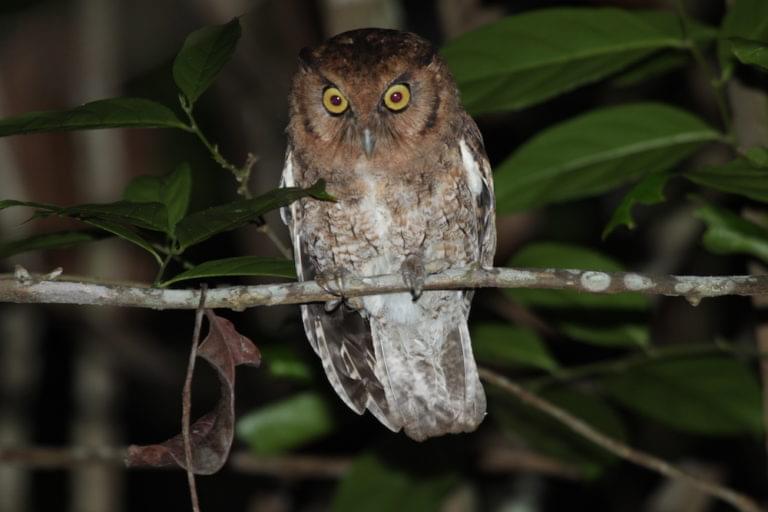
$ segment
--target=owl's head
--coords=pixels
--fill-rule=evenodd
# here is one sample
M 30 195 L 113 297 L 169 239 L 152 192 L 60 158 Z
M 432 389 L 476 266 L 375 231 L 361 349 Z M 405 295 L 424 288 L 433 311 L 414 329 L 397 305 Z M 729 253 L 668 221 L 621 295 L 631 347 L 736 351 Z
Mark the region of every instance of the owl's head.
M 361 29 L 339 34 L 315 49 L 301 50 L 299 70 L 294 79 L 291 97 L 291 116 L 288 132 L 294 143 L 321 155 L 328 155 L 334 160 L 350 162 L 360 158 L 382 161 L 397 159 L 397 155 L 407 150 L 418 151 L 428 148 L 430 139 L 438 140 L 449 132 L 459 104 L 456 86 L 447 68 L 431 43 L 412 33 L 381 29 Z

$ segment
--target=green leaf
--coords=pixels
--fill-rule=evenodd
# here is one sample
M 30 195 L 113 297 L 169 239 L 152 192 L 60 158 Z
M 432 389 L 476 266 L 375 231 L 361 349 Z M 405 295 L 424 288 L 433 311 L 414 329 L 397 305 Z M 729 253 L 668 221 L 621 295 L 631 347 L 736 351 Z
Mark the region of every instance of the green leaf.
M 47 213 L 84 220 L 99 219 L 149 230 L 167 233 L 169 232 L 168 226 L 167 213 L 165 206 L 159 203 L 136 203 L 128 201 L 119 201 L 119 202 L 100 204 L 88 204 L 57 208 L 51 210 Z
M 20 206 L 25 207 L 37 208 L 43 210 L 54 210 L 60 208 L 56 206 L 46 203 L 35 202 L 29 201 L 22 201 L 9 199 L 7 200 L 0 200 L 0 211 L 12 207 Z
M 534 449 L 580 469 L 586 478 L 597 478 L 606 467 L 615 461 L 615 457 L 581 437 L 562 424 L 494 389 L 489 389 L 490 417 L 500 424 L 503 430 L 515 437 L 521 437 Z M 542 391 L 541 396 L 559 406 L 598 430 L 618 440 L 624 440 L 626 436 L 622 422 L 611 407 L 599 398 L 574 390 L 576 389 L 564 389 Z
M 768 42 L 768 3 L 763 0 L 734 0 L 730 5 L 722 24 L 718 45 L 718 55 L 723 77 L 728 78 L 733 73 L 733 54 L 731 50 L 731 38 L 741 38 L 761 42 Z
M 768 167 L 764 167 L 757 164 L 748 157 L 740 157 L 724 165 L 695 170 L 684 174 L 687 178 L 697 184 L 725 192 L 737 194 L 759 201 L 768 202 Z M 753 158 L 757 158 L 757 154 L 754 150 L 752 154 Z
M 526 366 L 550 371 L 559 367 L 558 363 L 552 356 L 544 343 L 536 333 L 528 329 L 501 324 L 479 324 L 472 329 L 471 337 L 475 358 L 480 362 L 502 367 L 509 367 Z
M 649 299 L 644 295 L 633 293 L 625 293 L 606 295 L 563 290 L 529 289 L 508 289 L 503 292 L 525 306 L 536 310 L 554 326 L 575 340 L 601 346 L 635 346 L 648 344 L 650 340 L 648 328 L 644 321 L 644 313 L 649 307 Z M 591 249 L 553 242 L 539 242 L 524 247 L 508 262 L 508 266 L 531 268 L 568 268 L 611 272 L 624 270 L 622 266 L 613 260 Z
M 456 475 L 447 473 L 426 476 L 422 473 L 410 472 L 388 465 L 373 454 L 365 454 L 357 459 L 340 483 L 331 508 L 331 512 L 358 512 L 362 510 L 369 512 L 439 512 L 448 493 L 458 484 Z
M 554 8 L 531 11 L 512 16 L 465 34 L 447 44 L 442 52 L 458 83 L 465 107 L 472 113 L 478 113 L 520 109 L 608 76 L 640 61 L 658 50 L 685 47 L 679 27 L 672 13 L 638 13 L 610 8 Z M 693 23 L 694 34 L 702 37 L 707 30 Z
M 305 392 L 284 400 L 264 406 L 248 414 L 238 421 L 236 429 L 238 437 L 247 443 L 253 452 L 259 454 L 276 454 L 285 452 L 328 435 L 335 427 L 328 403 L 318 394 L 311 392 Z
M 768 262 L 768 230 L 728 210 L 711 205 L 706 205 L 696 210 L 695 215 L 707 224 L 707 229 L 703 237 L 703 242 L 706 248 L 712 252 L 719 254 L 748 254 Z
M 270 344 L 260 346 L 262 357 L 262 362 L 265 363 L 265 367 L 271 376 L 306 383 L 311 381 L 313 373 L 306 361 L 297 354 L 295 350 L 285 344 Z
M 617 323 L 605 322 L 610 325 L 602 325 L 599 321 L 588 325 L 587 323 L 562 321 L 557 324 L 559 330 L 568 337 L 582 342 L 610 347 L 621 346 L 648 346 L 651 341 L 650 333 L 647 325 L 636 323 Z
M 98 231 L 67 231 L 65 232 L 59 232 L 35 235 L 25 238 L 0 244 L 0 258 L 5 258 L 13 255 L 36 250 L 68 248 L 80 244 L 99 240 L 105 238 L 104 234 Z
M 99 219 L 161 232 L 167 230 L 167 220 L 165 208 L 161 203 L 138 203 L 123 201 L 101 204 L 87 204 L 64 207 L 42 203 L 10 200 L 0 201 L 0 210 L 13 206 L 24 206 L 36 208 L 35 217 L 46 217 L 52 215 L 62 216 L 82 220 L 88 220 Z
M 647 175 L 669 169 L 691 153 L 704 142 L 718 140 L 721 134 L 690 113 L 667 105 L 651 103 L 640 103 L 596 110 L 556 125 L 540 133 L 521 147 L 509 158 L 496 168 L 495 181 L 497 208 L 501 214 L 543 206 L 550 203 L 594 196 Z
M 184 162 L 173 172 L 163 177 L 151 176 L 140 176 L 132 180 L 127 186 L 123 196 L 125 200 L 137 203 L 161 203 L 166 207 L 168 223 L 166 229 L 171 235 L 174 231 L 176 224 L 186 215 L 190 198 L 192 181 L 190 165 Z
M 182 281 L 194 279 L 228 276 L 254 276 L 277 277 L 295 279 L 296 275 L 293 261 L 281 258 L 277 258 L 250 256 L 243 256 L 207 261 L 177 275 L 172 278 L 161 283 L 162 287 Z
M 629 68 L 611 81 L 612 86 L 621 88 L 635 86 L 649 79 L 666 74 L 672 71 L 682 68 L 690 62 L 690 55 L 682 51 L 667 51 L 656 54 Z
M 0 210 L 10 207 L 19 206 L 36 208 L 35 217 L 43 217 L 53 215 L 65 216 L 76 219 L 108 232 L 137 245 L 152 254 L 160 265 L 163 260 L 150 243 L 132 229 L 131 225 L 158 231 L 162 231 L 167 223 L 164 219 L 165 209 L 162 205 L 155 203 L 136 203 L 122 202 L 107 204 L 78 205 L 70 207 L 61 207 L 44 203 L 12 200 L 0 200 Z
M 663 191 L 667 183 L 671 176 L 665 173 L 655 173 L 645 177 L 636 185 L 632 188 L 628 194 L 624 197 L 619 205 L 615 210 L 610 220 L 604 229 L 602 236 L 604 240 L 614 230 L 619 226 L 624 225 L 631 229 L 635 228 L 636 224 L 632 216 L 632 209 L 635 204 L 651 205 L 663 202 L 665 199 Z
M 107 220 L 94 218 L 92 219 L 82 219 L 85 223 L 113 234 L 140 247 L 151 254 L 159 265 L 163 265 L 163 259 L 153 245 L 132 229 L 131 227 Z
M 634 10 L 630 13 L 640 18 L 660 32 L 684 42 L 687 47 L 687 42 L 682 30 L 680 19 L 677 14 L 664 10 L 652 9 L 654 10 Z M 718 30 L 714 27 L 701 23 L 693 18 L 686 19 L 687 38 L 700 44 L 705 44 L 715 39 L 718 35 Z
M 763 430 L 761 415 L 761 392 L 754 374 L 741 362 L 732 358 L 714 356 L 702 358 L 660 361 L 633 367 L 622 374 L 609 377 L 604 381 L 606 391 L 628 408 L 674 428 L 701 434 L 716 435 L 726 435 L 747 433 L 760 434 Z
M 320 180 L 310 188 L 304 189 L 292 187 L 276 189 L 255 198 L 244 200 L 240 200 L 203 210 L 189 215 L 179 222 L 176 228 L 176 236 L 182 250 L 206 240 L 214 235 L 240 227 L 254 221 L 266 212 L 286 205 L 297 199 L 310 196 L 314 198 L 325 200 L 334 199 L 325 192 L 325 183 Z
M 745 151 L 744 156 L 753 164 L 760 167 L 768 167 L 768 148 L 757 146 L 749 148 Z
M 239 18 L 235 18 L 223 25 L 205 27 L 190 34 L 185 41 L 173 64 L 173 77 L 178 87 L 189 101 L 193 103 L 209 88 L 223 67 L 230 59 L 236 47 L 241 35 L 241 30 Z
M 731 39 L 732 47 L 732 51 L 739 61 L 745 64 L 754 66 L 764 71 L 768 71 L 768 44 L 762 42 L 739 38 Z
M 31 112 L 17 116 L 0 120 L 0 137 L 17 134 L 60 131 L 111 128 L 173 128 L 186 129 L 186 125 L 180 121 L 170 109 L 156 102 L 139 98 L 113 98 L 93 102 L 68 110 Z

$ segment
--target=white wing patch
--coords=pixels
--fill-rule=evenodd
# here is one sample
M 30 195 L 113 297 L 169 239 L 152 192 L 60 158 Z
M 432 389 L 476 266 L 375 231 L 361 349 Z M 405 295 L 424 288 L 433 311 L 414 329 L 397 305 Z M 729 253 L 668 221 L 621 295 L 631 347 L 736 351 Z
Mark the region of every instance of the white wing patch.
M 462 138 L 459 143 L 462 162 L 467 178 L 467 182 L 471 192 L 476 197 L 482 194 L 484 183 L 484 177 L 472 152 L 471 152 L 464 139 Z
M 293 174 L 292 154 L 289 150 L 286 155 L 283 171 L 280 184 L 280 188 L 287 187 L 291 187 L 295 186 L 295 182 Z M 293 231 L 291 219 L 293 218 L 292 206 L 281 208 L 280 213 L 283 222 L 288 226 L 292 233 Z

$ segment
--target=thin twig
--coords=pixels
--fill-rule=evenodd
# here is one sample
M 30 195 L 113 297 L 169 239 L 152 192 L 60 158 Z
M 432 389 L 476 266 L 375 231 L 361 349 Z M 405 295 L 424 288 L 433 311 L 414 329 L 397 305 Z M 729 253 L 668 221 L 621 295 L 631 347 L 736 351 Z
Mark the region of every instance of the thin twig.
M 272 243 L 282 256 L 287 259 L 291 259 L 293 256 L 292 252 L 289 247 L 286 246 L 275 232 L 271 228 L 265 219 L 261 218 L 261 223 L 258 228 Z
M 741 348 L 725 342 L 718 342 L 714 343 L 687 343 L 675 345 L 658 347 L 648 347 L 645 351 L 622 358 L 582 365 L 574 367 L 556 369 L 549 375 L 525 381 L 526 388 L 538 391 L 551 385 L 595 377 L 607 374 L 618 374 L 637 366 L 653 361 L 695 357 L 711 354 L 724 354 L 759 359 L 768 363 L 768 348 L 764 351 Z
M 479 371 L 482 379 L 495 386 L 513 395 L 527 405 L 553 418 L 584 438 L 613 454 L 623 459 L 658 473 L 666 477 L 678 480 L 686 483 L 709 495 L 716 497 L 730 504 L 742 512 L 766 512 L 760 506 L 749 497 L 716 483 L 702 480 L 655 456 L 633 448 L 622 442 L 608 436 L 597 430 L 585 422 L 552 403 L 528 391 L 521 386 L 490 370 L 481 367 Z
M 229 171 L 234 175 L 236 179 L 242 174 L 242 170 L 230 162 L 221 154 L 217 145 L 211 143 L 199 127 L 193 114 L 193 106 L 183 95 L 179 95 L 179 99 L 181 106 L 187 117 L 189 122 L 188 131 L 196 135 L 209 152 L 215 161 L 224 169 Z M 248 198 L 249 194 L 244 197 Z
M 611 294 L 627 292 L 685 297 L 692 305 L 697 305 L 702 298 L 735 295 L 749 296 L 768 295 L 768 276 L 659 276 L 622 272 L 601 272 L 580 270 L 503 268 L 481 269 L 469 267 L 451 269 L 426 277 L 424 290 L 483 288 L 526 288 L 572 290 L 578 292 Z M 0 302 L 100 305 L 162 309 L 197 309 L 200 295 L 197 289 L 165 289 L 68 280 L 64 276 L 51 281 L 38 274 L 30 275 L 30 279 L 21 280 L 13 274 L 0 274 Z M 218 288 L 208 291 L 206 302 L 208 308 L 226 308 L 240 311 L 250 307 L 271 305 L 322 302 L 338 299 L 338 294 L 330 293 L 313 281 Z M 345 297 L 404 292 L 411 291 L 399 273 L 367 277 L 343 276 L 341 293 Z
M 726 134 L 726 139 L 729 144 L 733 145 L 736 141 L 733 122 L 730 112 L 725 92 L 725 81 L 716 74 L 696 43 L 690 36 L 688 21 L 687 11 L 684 4 L 684 0 L 675 0 L 678 19 L 683 37 L 687 47 L 691 52 L 697 64 L 704 72 L 713 90 L 717 106 Z
M 199 502 L 194 474 L 190 434 L 191 408 L 191 391 L 195 365 L 199 343 L 203 316 L 206 298 L 207 287 L 204 283 L 200 289 L 200 296 L 198 306 L 196 311 L 193 335 L 182 398 L 182 434 L 184 446 L 186 471 L 190 494 L 193 512 L 200 512 Z
M 192 133 L 199 139 L 209 152 L 214 160 L 218 165 L 232 174 L 238 184 L 237 193 L 247 199 L 253 198 L 249 187 L 250 175 L 259 158 L 249 152 L 245 162 L 240 168 L 233 164 L 222 155 L 217 145 L 212 144 L 200 128 L 193 114 L 193 105 L 181 94 L 179 100 L 182 108 L 187 116 L 189 123 L 186 130 Z M 260 216 L 256 220 L 259 226 L 259 231 L 266 235 L 283 257 L 292 258 L 292 252 L 279 238 L 266 221 L 264 217 Z

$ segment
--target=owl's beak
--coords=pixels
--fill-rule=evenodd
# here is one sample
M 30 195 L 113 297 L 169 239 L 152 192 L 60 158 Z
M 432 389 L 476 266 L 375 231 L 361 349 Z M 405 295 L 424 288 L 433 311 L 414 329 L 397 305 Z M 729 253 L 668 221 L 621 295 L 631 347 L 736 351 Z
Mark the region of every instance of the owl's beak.
M 375 138 L 370 129 L 366 127 L 363 131 L 363 148 L 367 157 L 370 158 L 372 155 L 375 145 Z

